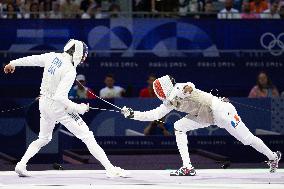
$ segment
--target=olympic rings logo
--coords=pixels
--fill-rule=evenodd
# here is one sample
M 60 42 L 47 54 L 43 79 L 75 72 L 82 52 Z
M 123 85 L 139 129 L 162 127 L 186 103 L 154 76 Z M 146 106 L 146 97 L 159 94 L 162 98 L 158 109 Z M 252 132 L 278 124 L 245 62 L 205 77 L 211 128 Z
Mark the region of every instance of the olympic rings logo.
M 269 32 L 267 32 L 262 35 L 260 39 L 261 46 L 266 49 L 269 50 L 270 53 L 275 56 L 281 56 L 284 51 L 284 33 L 280 33 L 277 37 L 273 34 Z M 281 48 L 277 50 L 276 48 Z M 268 42 L 269 41 L 271 42 Z

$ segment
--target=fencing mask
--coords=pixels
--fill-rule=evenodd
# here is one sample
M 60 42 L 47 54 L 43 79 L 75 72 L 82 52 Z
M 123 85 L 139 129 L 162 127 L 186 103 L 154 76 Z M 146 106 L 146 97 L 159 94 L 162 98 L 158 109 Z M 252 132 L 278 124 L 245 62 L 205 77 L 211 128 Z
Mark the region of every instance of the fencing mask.
M 64 52 L 68 53 L 71 57 L 72 56 L 73 65 L 76 67 L 80 64 L 84 62 L 87 57 L 88 53 L 88 49 L 87 45 L 83 42 L 78 40 L 70 39 L 64 47 Z
M 174 78 L 168 75 L 166 75 L 162 77 L 157 79 L 153 82 L 153 88 L 156 95 L 160 100 L 166 100 L 170 95 L 172 90 L 173 90 L 175 83 L 176 85 Z

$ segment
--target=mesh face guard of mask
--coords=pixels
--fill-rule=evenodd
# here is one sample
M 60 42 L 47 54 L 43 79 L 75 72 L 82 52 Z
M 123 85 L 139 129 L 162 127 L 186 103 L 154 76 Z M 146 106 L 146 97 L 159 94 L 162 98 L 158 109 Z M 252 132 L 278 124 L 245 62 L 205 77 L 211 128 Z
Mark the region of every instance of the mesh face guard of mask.
M 156 95 L 160 100 L 165 100 L 170 96 L 171 92 L 173 89 L 175 84 L 175 80 L 171 76 L 167 75 L 165 76 L 164 76 L 155 80 L 153 83 L 153 88 Z
M 79 66 L 78 65 L 83 63 L 87 57 L 88 53 L 88 48 L 86 44 L 84 42 L 72 39 L 68 41 L 64 48 L 64 52 L 68 52 L 72 57 L 72 60 L 75 67 Z

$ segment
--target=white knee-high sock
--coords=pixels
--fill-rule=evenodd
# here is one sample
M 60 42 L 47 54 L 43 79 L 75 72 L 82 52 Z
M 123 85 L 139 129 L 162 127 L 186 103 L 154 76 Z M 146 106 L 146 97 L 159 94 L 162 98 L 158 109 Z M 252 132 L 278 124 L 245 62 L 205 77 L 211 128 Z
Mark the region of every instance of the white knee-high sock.
M 269 160 L 273 160 L 277 158 L 277 157 L 276 153 L 272 152 L 264 143 L 261 139 L 253 135 L 245 125 L 242 121 L 241 121 L 237 127 L 235 128 L 236 133 L 232 133 L 230 134 L 234 134 L 237 139 L 241 141 L 244 145 L 249 145 L 251 146 L 259 152 L 265 155 Z
M 255 136 L 254 135 L 252 141 L 250 145 L 251 146 L 261 153 L 265 155 L 266 155 L 269 160 L 275 160 L 277 157 L 276 153 L 272 152 L 264 143 L 261 139 Z
M 36 139 L 38 140 L 33 141 L 29 146 L 27 150 L 19 163 L 19 164 L 26 165 L 29 160 L 37 153 L 39 153 L 37 152 L 51 140 Z
M 189 157 L 188 146 L 188 142 L 186 133 L 179 131 L 175 131 L 177 145 L 183 162 L 183 166 L 186 167 L 191 167 L 191 162 Z
M 111 169 L 113 166 L 108 159 L 104 151 L 97 143 L 94 137 L 89 137 L 85 139 L 83 139 L 83 141 L 86 145 L 92 155 L 103 165 L 105 169 Z

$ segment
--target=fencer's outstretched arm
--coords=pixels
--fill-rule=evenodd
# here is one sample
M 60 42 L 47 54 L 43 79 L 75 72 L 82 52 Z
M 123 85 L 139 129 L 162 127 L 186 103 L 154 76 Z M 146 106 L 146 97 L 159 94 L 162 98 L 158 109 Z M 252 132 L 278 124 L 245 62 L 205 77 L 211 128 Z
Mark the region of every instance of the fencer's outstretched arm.
M 44 54 L 38 55 L 34 55 L 21 58 L 13 60 L 10 63 L 10 65 L 15 66 L 13 67 L 20 66 L 35 66 L 44 67 L 45 65 L 45 60 L 52 55 L 50 54 L 52 53 L 46 53 Z
M 71 70 L 67 72 L 61 80 L 58 86 L 55 94 L 53 98 L 53 100 L 54 100 L 62 104 L 68 112 L 77 112 L 80 114 L 81 114 L 85 113 L 88 109 L 90 107 L 85 107 L 83 103 L 81 104 L 79 104 L 75 103 L 68 99 L 68 94 L 74 82 L 76 75 L 76 74 L 75 70 Z M 87 104 L 86 106 L 88 106 Z
M 172 110 L 173 110 L 172 108 L 165 106 L 167 105 L 161 104 L 160 106 L 155 109 L 148 111 L 141 112 L 139 111 L 134 111 L 134 115 L 133 119 L 141 121 L 152 121 L 157 120 L 162 118 Z

